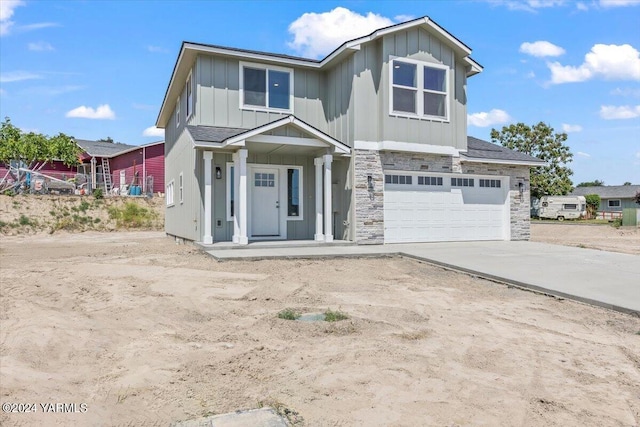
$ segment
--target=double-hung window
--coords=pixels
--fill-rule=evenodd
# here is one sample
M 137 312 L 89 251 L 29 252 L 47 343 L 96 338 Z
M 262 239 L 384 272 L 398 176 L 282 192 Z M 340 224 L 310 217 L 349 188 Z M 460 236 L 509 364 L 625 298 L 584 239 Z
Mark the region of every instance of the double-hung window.
M 268 110 L 288 112 L 293 112 L 293 70 L 286 68 L 261 65 L 262 64 L 244 63 L 240 62 L 240 106 L 242 109 L 263 110 Z
M 390 115 L 404 116 L 447 121 L 449 117 L 449 68 L 439 64 L 429 63 L 402 58 L 390 60 L 390 79 L 391 83 L 390 98 Z

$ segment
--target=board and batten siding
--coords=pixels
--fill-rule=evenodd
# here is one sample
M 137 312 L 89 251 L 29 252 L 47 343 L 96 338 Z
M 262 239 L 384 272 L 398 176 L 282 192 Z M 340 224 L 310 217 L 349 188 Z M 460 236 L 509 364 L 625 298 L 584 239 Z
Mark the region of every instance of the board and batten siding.
M 438 145 L 466 149 L 467 110 L 466 105 L 466 71 L 461 58 L 437 36 L 432 34 L 420 27 L 383 36 L 381 40 L 364 45 L 360 50 L 354 53 L 354 134 L 355 140 L 372 141 L 397 141 Z M 393 116 L 389 114 L 390 92 L 390 82 L 389 61 L 395 57 L 406 58 L 448 66 L 450 70 L 449 75 L 449 121 L 442 121 Z
M 198 125 L 230 127 L 251 129 L 279 119 L 291 114 L 287 112 L 246 110 L 240 108 L 239 80 L 240 76 L 240 61 L 234 58 L 211 55 L 199 55 L 196 64 L 196 120 Z M 293 114 L 306 122 L 322 131 L 327 132 L 327 124 L 325 119 L 321 97 L 322 76 L 320 72 L 312 70 L 292 68 L 294 96 Z

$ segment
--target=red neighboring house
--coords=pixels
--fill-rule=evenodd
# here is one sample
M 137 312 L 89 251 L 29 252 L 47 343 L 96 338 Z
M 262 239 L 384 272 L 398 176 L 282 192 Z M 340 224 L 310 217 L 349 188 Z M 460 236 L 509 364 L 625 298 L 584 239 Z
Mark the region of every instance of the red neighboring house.
M 108 166 L 110 174 L 111 188 L 122 194 L 126 194 L 127 189 L 132 185 L 140 186 L 143 193 L 151 192 L 155 193 L 164 192 L 164 140 L 139 146 L 134 146 L 123 144 L 117 144 L 101 141 L 76 140 L 76 142 L 84 151 L 80 158 L 82 165 L 78 168 L 80 172 L 92 176 L 93 188 L 104 188 L 103 169 Z M 152 188 L 147 188 L 152 181 Z

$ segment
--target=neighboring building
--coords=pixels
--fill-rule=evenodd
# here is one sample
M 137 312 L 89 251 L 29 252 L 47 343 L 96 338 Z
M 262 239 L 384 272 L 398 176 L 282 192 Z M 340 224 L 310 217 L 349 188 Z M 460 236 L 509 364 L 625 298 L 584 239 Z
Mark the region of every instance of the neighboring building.
M 75 142 L 84 150 L 80 157 L 81 164 L 77 167 L 79 172 L 89 177 L 92 189 L 105 187 L 104 171 L 111 177 L 107 181 L 108 190 L 115 189 L 121 194 L 131 185 L 141 186 L 142 193 L 152 192 L 159 193 L 164 192 L 164 141 L 160 141 L 138 146 L 100 141 L 93 141 L 76 139 Z
M 617 186 L 603 186 L 581 187 L 576 187 L 571 194 L 576 195 L 584 196 L 592 194 L 597 194 L 601 199 L 600 205 L 598 209 L 599 217 L 600 213 L 619 212 L 626 208 L 640 208 L 640 205 L 635 203 L 635 196 L 640 190 L 640 185 L 619 185 Z
M 467 78 L 482 72 L 482 67 L 470 57 L 471 49 L 428 18 L 421 18 L 378 30 L 369 35 L 345 43 L 321 60 L 186 42 L 182 44 L 155 126 L 165 129 L 166 232 L 171 235 L 208 244 L 218 240 L 246 244 L 249 240 L 308 239 L 330 242 L 335 238 L 365 244 L 459 240 L 520 240 L 529 238 L 529 168 L 543 164 L 541 160 L 467 136 Z

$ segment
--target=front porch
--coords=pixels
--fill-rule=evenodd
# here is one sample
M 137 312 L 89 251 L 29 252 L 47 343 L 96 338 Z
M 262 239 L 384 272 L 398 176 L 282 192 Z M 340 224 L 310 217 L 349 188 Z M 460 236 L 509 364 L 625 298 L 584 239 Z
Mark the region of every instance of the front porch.
M 335 224 L 346 222 L 341 215 L 346 215 L 346 209 L 338 212 L 336 206 L 349 195 L 339 193 L 346 186 L 346 172 L 349 166 L 350 148 L 293 117 L 290 116 L 251 130 L 237 130 L 236 135 L 226 137 L 222 142 L 204 141 L 195 139 L 202 127 L 190 130 L 194 147 L 201 153 L 202 163 L 200 186 L 202 195 L 202 223 L 199 243 L 204 245 L 245 246 L 252 242 L 270 242 L 298 240 L 324 244 L 334 242 Z M 338 175 L 334 173 L 334 166 L 339 159 Z

